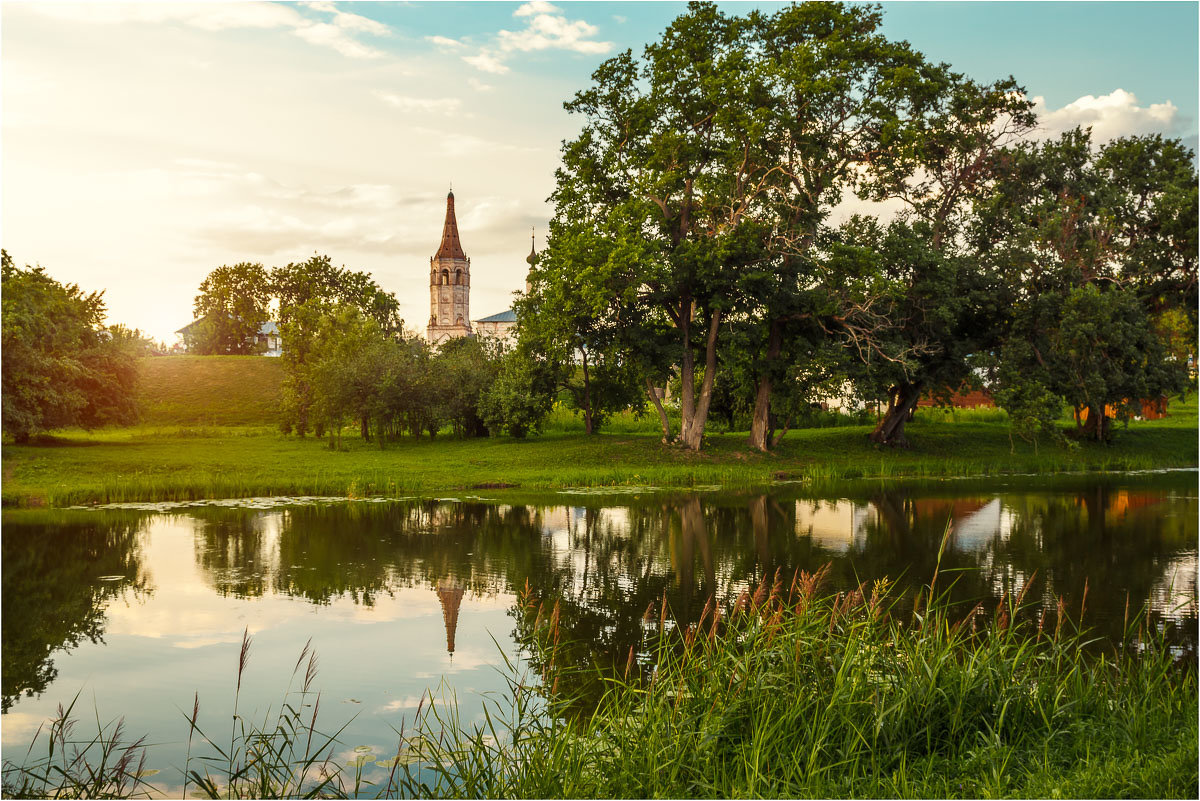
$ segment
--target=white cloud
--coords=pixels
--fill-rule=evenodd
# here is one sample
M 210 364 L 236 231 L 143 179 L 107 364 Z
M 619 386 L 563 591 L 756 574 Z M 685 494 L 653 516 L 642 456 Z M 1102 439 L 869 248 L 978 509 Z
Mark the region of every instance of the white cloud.
M 595 35 L 599 29 L 583 20 L 569 21 L 559 13 L 539 13 L 532 17 L 525 29 L 515 32 L 502 30 L 498 33 L 499 47 L 503 52 L 518 51 L 526 52 L 553 49 L 561 49 L 586 54 L 600 54 L 608 52 L 614 45 L 610 42 L 595 41 L 588 38 Z
M 558 14 L 562 11 L 552 4 L 541 0 L 534 0 L 533 2 L 529 2 L 522 5 L 514 12 L 513 17 L 524 17 L 539 14 Z
M 462 103 L 459 98 L 423 98 L 398 95 L 394 93 L 383 91 L 376 91 L 374 94 L 386 103 L 403 111 L 427 113 L 438 113 L 448 115 L 454 114 L 460 110 Z
M 568 20 L 562 10 L 552 4 L 536 0 L 519 6 L 512 16 L 525 21 L 525 27 L 519 31 L 499 30 L 490 46 L 483 47 L 476 55 L 463 57 L 463 61 L 482 71 L 503 75 L 510 70 L 504 63 L 513 53 L 551 50 L 561 50 L 588 55 L 597 55 L 609 52 L 613 46 L 612 42 L 593 39 L 600 29 L 582 19 Z
M 471 56 L 463 57 L 463 61 L 479 70 L 495 74 L 504 74 L 509 72 L 509 68 L 503 63 L 497 55 L 492 52 L 485 49 L 475 56 Z
M 484 92 L 492 91 L 494 87 L 479 80 L 480 79 L 473 77 L 468 77 L 467 82 L 469 86 L 477 91 Z
M 271 2 L 206 3 L 178 3 L 165 2 L 132 4 L 94 3 L 36 3 L 25 6 L 41 14 L 63 20 L 93 24 L 178 24 L 213 32 L 237 29 L 283 29 L 312 44 L 329 47 L 350 58 L 379 58 L 382 52 L 357 40 L 355 34 L 386 36 L 392 31 L 386 25 L 359 15 L 338 10 L 332 2 L 312 2 L 299 7 Z M 325 22 L 308 17 L 298 11 L 300 7 L 322 14 L 331 15 L 332 20 Z
M 1091 127 L 1094 142 L 1099 143 L 1123 136 L 1159 133 L 1170 135 L 1178 134 L 1183 125 L 1178 109 L 1170 100 L 1141 107 L 1135 94 L 1118 88 L 1106 95 L 1098 96 L 1086 95 L 1058 109 L 1048 109 L 1044 97 L 1039 96 L 1032 98 L 1038 118 L 1040 132 L 1047 136 L 1054 136 L 1078 126 Z
M 429 41 L 444 50 L 454 50 L 465 46 L 463 42 L 448 37 L 437 35 L 424 37 Z

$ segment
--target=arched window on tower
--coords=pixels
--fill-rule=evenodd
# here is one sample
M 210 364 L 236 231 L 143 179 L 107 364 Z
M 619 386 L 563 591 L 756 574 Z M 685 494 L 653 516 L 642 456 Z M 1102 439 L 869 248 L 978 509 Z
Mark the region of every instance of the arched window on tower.
M 456 269 L 455 282 L 456 285 L 463 285 L 463 279 L 462 270 L 461 269 L 457 270 Z
M 449 271 L 443 268 L 441 275 L 441 285 L 449 285 Z
M 460 315 L 456 320 L 456 326 L 463 326 L 464 324 L 463 318 Z

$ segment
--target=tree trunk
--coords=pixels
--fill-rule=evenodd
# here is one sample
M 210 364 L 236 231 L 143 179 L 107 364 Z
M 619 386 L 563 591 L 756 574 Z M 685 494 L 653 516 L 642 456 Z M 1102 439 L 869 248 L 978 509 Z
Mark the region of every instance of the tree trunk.
M 694 551 L 699 549 L 706 587 L 700 587 L 702 593 L 707 589 L 706 601 L 708 595 L 712 595 L 716 585 L 715 568 L 709 536 L 699 496 L 693 495 L 680 507 L 681 527 L 681 544 L 683 548 L 681 567 L 686 567 L 686 579 L 681 582 L 690 595 L 694 585 Z
M 759 379 L 756 395 L 749 441 L 751 447 L 763 452 L 767 451 L 770 437 L 770 401 L 772 389 L 771 372 L 771 364 L 780 354 L 782 343 L 782 334 L 778 322 L 771 322 L 766 356 L 767 365 Z
M 789 430 L 794 418 L 793 416 L 789 416 L 780 430 L 773 438 L 771 442 L 771 448 L 773 449 L 777 448 L 788 431 Z
M 670 422 L 661 401 L 658 396 L 656 389 L 651 379 L 647 376 L 645 380 L 646 385 L 649 396 L 658 413 L 660 422 L 663 432 L 662 444 L 667 444 L 670 440 Z
M 680 375 L 681 383 L 680 395 L 681 427 L 679 438 L 680 442 L 686 444 L 691 436 L 691 429 L 695 415 L 694 374 L 694 358 L 690 340 L 691 317 L 693 308 L 691 300 L 680 306 L 680 333 L 683 346 L 681 357 Z
M 368 416 L 364 414 L 360 419 L 360 435 L 364 442 L 371 442 L 369 421 Z
M 699 451 L 711 401 L 716 365 L 716 345 L 722 311 L 718 309 L 712 312 L 706 343 L 705 358 L 705 374 L 701 387 L 698 401 L 695 405 L 690 421 L 683 424 L 687 434 L 681 434 L 681 438 L 685 446 L 694 451 Z M 692 381 L 694 385 L 694 373 Z
M 586 349 L 581 348 L 583 379 L 583 396 L 584 400 L 583 407 L 585 427 L 585 433 L 589 435 L 593 434 L 593 418 L 587 353 Z
M 768 523 L 767 498 L 764 494 L 750 499 L 749 514 L 761 573 L 764 581 L 770 573 L 769 529 Z
M 1081 430 L 1083 436 L 1103 443 L 1108 437 L 1111 427 L 1106 417 L 1104 408 L 1097 408 L 1088 404 L 1087 409 L 1087 418 Z
M 869 437 L 875 443 L 904 448 L 908 444 L 904 434 L 905 423 L 909 420 L 920 397 L 921 386 L 920 382 L 913 384 L 905 382 L 891 388 L 889 392 L 889 408 Z

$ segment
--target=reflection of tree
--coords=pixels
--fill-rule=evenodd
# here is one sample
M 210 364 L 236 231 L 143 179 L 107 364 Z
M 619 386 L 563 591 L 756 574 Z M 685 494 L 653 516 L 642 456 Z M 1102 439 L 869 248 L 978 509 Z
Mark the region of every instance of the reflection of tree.
M 825 505 L 854 504 L 853 535 L 829 545 L 800 531 L 795 495 L 707 496 L 687 495 L 636 502 L 627 507 L 533 507 L 462 503 L 339 504 L 229 517 L 225 528 L 203 527 L 197 560 L 207 573 L 241 577 L 238 592 L 248 592 L 265 581 L 271 590 L 325 603 L 340 597 L 371 606 L 377 597 L 407 587 L 437 588 L 453 581 L 468 595 L 519 594 L 527 583 L 538 600 L 558 605 L 565 663 L 624 666 L 630 648 L 641 646 L 647 608 L 669 604 L 672 616 L 686 624 L 698 620 L 710 596 L 728 610 L 741 592 L 780 571 L 785 576 L 831 563 L 828 591 L 845 591 L 887 575 L 902 595 L 930 582 L 948 522 L 955 526 L 941 560 L 939 584 L 964 611 L 981 601 L 987 607 L 1017 593 L 1037 571 L 1026 600 L 1047 603 L 1052 611 L 1060 594 L 1070 609 L 1077 610 L 1088 581 L 1088 622 L 1107 636 L 1118 635 L 1126 590 L 1135 608 L 1158 592 L 1181 554 L 1194 554 L 1195 499 L 1172 499 L 1176 513 L 1164 518 L 1143 492 L 1113 493 L 1102 487 L 1085 493 L 985 495 L 978 492 L 936 495 L 895 488 Z M 514 609 L 518 638 L 529 634 L 533 619 Z M 274 530 L 252 517 L 269 514 L 278 528 L 267 543 L 264 532 Z M 962 527 L 974 520 L 969 537 Z
M 2 552 L 2 708 L 7 711 L 20 696 L 40 695 L 58 674 L 52 660 L 55 651 L 74 648 L 84 641 L 101 642 L 105 626 L 104 605 L 110 599 L 130 593 L 140 596 L 147 592 L 147 581 L 142 570 L 138 531 L 144 516 L 89 513 L 57 513 L 6 515 L 0 545 Z
M 204 509 L 193 513 L 197 520 L 194 544 L 195 561 L 217 592 L 223 596 L 248 597 L 259 597 L 269 590 L 274 571 L 277 567 L 276 561 L 267 550 L 268 544 L 264 529 L 264 522 L 278 517 L 278 513 L 266 513 L 243 509 Z
M 1037 569 L 1039 574 L 1034 590 L 1049 608 L 1061 597 L 1077 618 L 1087 588 L 1085 624 L 1112 641 L 1121 639 L 1127 597 L 1133 615 L 1169 580 L 1182 554 L 1194 554 L 1197 500 L 1152 490 L 1126 491 L 1101 485 L 1075 495 L 1013 496 L 1004 500 L 1013 517 L 1009 539 L 997 542 L 991 555 L 994 572 L 1018 571 L 1025 576 Z M 1172 615 L 1178 622 L 1178 644 L 1195 651 L 1196 609 L 1196 576 L 1194 570 L 1183 571 L 1173 591 L 1188 602 Z M 1161 607 L 1151 610 L 1151 622 L 1157 625 L 1171 609 Z M 1163 504 L 1171 502 L 1171 515 L 1158 514 L 1158 504 Z

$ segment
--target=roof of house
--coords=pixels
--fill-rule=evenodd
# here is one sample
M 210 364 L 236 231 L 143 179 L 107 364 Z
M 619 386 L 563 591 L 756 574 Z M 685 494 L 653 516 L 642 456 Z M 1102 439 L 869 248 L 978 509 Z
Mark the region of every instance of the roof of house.
M 279 331 L 277 323 L 271 319 L 262 324 L 258 332 L 261 335 L 278 335 Z M 205 318 L 199 318 L 179 329 L 175 333 L 180 334 L 184 334 L 197 325 L 202 322 Z
M 514 310 L 510 309 L 487 317 L 475 320 L 472 322 L 481 323 L 506 322 L 516 322 L 518 318 Z

